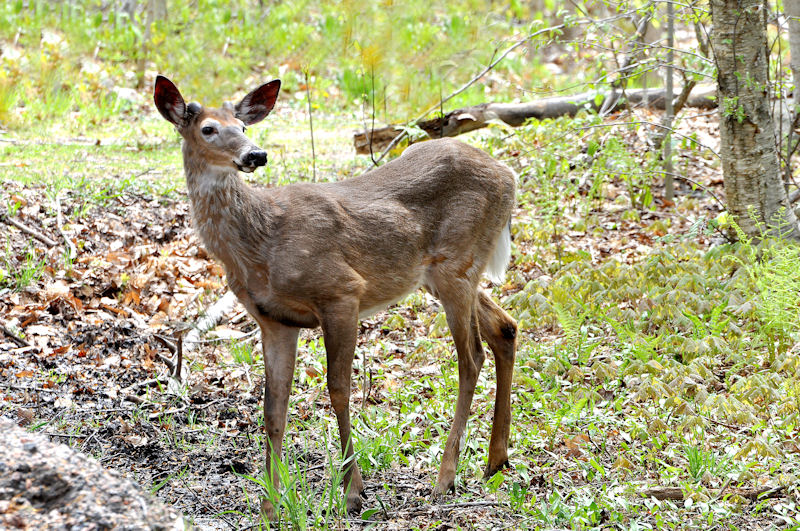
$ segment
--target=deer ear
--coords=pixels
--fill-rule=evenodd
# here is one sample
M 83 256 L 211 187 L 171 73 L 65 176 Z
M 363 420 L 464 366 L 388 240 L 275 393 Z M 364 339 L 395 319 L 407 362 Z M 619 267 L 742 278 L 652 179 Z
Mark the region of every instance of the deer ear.
M 154 87 L 154 101 L 157 108 L 160 113 L 166 120 L 179 127 L 183 127 L 186 122 L 186 105 L 184 100 L 178 89 L 172 81 L 161 75 L 157 75 Z
M 276 79 L 261 86 L 246 95 L 235 107 L 237 118 L 243 121 L 247 126 L 258 122 L 264 119 L 270 112 L 274 106 L 281 86 L 281 81 Z

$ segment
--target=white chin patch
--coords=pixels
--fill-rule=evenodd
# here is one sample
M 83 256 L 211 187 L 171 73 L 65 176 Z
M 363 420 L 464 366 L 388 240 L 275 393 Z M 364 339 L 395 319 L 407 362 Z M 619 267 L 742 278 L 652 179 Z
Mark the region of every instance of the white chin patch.
M 240 164 L 235 160 L 233 162 L 239 171 L 246 173 L 251 173 L 255 171 L 256 167 L 254 166 L 243 166 Z

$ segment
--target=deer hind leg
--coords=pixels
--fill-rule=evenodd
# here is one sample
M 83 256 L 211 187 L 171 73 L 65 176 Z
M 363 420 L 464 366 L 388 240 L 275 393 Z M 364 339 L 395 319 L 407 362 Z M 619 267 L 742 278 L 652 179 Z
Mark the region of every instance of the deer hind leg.
M 485 478 L 491 477 L 499 470 L 509 465 L 508 460 L 508 443 L 511 420 L 511 409 L 510 404 L 514 363 L 515 359 L 517 327 L 516 321 L 494 302 L 487 293 L 481 290 L 478 295 L 478 316 L 481 336 L 488 344 L 495 358 L 497 377 L 497 385 L 494 414 L 487 466 L 485 470 Z
M 354 456 L 349 407 L 352 366 L 357 338 L 358 300 L 353 300 L 329 306 L 323 316 L 321 321 L 327 357 L 328 371 L 327 380 L 331 403 L 337 418 L 341 442 L 344 467 L 343 485 L 348 513 L 360 513 L 362 506 L 361 494 L 363 490 L 363 482 Z
M 454 490 L 457 465 L 460 451 L 479 373 L 482 367 L 485 356 L 481 343 L 478 325 L 476 290 L 474 284 L 463 278 L 455 283 L 449 282 L 445 285 L 437 282 L 434 293 L 441 301 L 445 311 L 447 320 L 457 350 L 459 378 L 458 392 L 453 422 L 446 442 L 436 486 L 433 495 L 437 497 Z
M 288 327 L 265 319 L 258 320 L 261 329 L 265 366 L 264 411 L 264 424 L 268 441 L 266 445 L 266 472 L 277 491 L 280 481 L 276 468 L 281 458 L 283 437 L 287 419 L 288 403 L 293 377 L 299 328 Z M 262 500 L 261 511 L 270 521 L 276 518 L 276 509 L 268 498 Z

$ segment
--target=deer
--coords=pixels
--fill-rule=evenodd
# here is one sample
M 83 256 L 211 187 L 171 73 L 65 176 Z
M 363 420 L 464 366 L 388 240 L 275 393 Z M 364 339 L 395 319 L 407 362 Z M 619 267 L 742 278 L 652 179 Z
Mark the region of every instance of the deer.
M 457 354 L 458 388 L 454 414 L 432 496 L 437 500 L 455 491 L 457 465 L 479 373 L 486 357 L 481 341 L 488 343 L 496 363 L 496 393 L 485 479 L 508 466 L 508 445 L 511 421 L 511 392 L 517 341 L 517 322 L 479 286 L 484 273 L 492 282 L 503 283 L 511 253 L 510 223 L 515 201 L 516 176 L 510 168 L 479 149 L 449 137 L 412 144 L 399 157 L 361 175 L 336 182 L 299 183 L 269 188 L 249 186 L 240 176 L 267 164 L 267 153 L 246 136 L 246 128 L 263 120 L 274 108 L 282 82 L 276 79 L 259 86 L 235 104 L 227 102 L 217 109 L 186 102 L 174 82 L 159 74 L 154 85 L 154 103 L 161 115 L 175 127 L 182 138 L 183 165 L 194 227 L 207 251 L 224 265 L 228 286 L 260 328 L 265 366 L 263 409 L 266 444 L 266 475 L 277 489 L 280 485 L 276 467 L 280 460 L 301 328 L 321 328 L 327 358 L 327 389 L 338 424 L 342 456 L 344 494 L 347 513 L 361 513 L 364 486 L 352 445 L 350 411 L 351 376 L 360 318 L 379 312 L 422 286 L 441 303 Z M 277 517 L 276 508 L 265 497 L 260 510 L 271 521 Z

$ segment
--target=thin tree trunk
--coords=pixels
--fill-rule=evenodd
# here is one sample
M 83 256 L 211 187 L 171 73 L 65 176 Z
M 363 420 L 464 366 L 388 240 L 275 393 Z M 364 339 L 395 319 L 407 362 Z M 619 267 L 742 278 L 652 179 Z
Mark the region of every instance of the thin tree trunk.
M 784 181 L 788 183 L 792 182 L 792 168 L 791 159 L 794 152 L 797 148 L 798 141 L 795 137 L 794 130 L 798 114 L 798 107 L 797 103 L 800 98 L 800 0 L 784 0 L 784 7 L 785 15 L 788 19 L 790 55 L 790 66 L 794 86 L 793 95 L 789 102 L 789 121 L 786 134 L 785 145 L 785 174 Z
M 713 25 L 712 42 L 718 69 L 717 81 L 720 118 L 721 153 L 728 208 L 746 235 L 757 240 L 766 234 L 776 236 L 780 234 L 796 239 L 800 239 L 797 219 L 790 206 L 781 177 L 773 124 L 769 109 L 767 79 L 768 60 L 766 34 L 766 7 L 761 0 L 710 0 Z
M 668 20 L 667 35 L 667 44 L 668 48 L 667 55 L 666 82 L 666 105 L 664 121 L 666 128 L 665 132 L 668 132 L 672 126 L 674 116 L 673 99 L 674 95 L 673 88 L 673 67 L 674 55 L 673 51 L 674 43 L 674 5 L 670 2 L 667 6 L 667 16 Z M 665 199 L 669 201 L 674 201 L 674 195 L 673 170 L 672 157 L 672 145 L 671 138 L 664 137 L 668 140 L 663 147 L 665 176 L 664 177 Z

